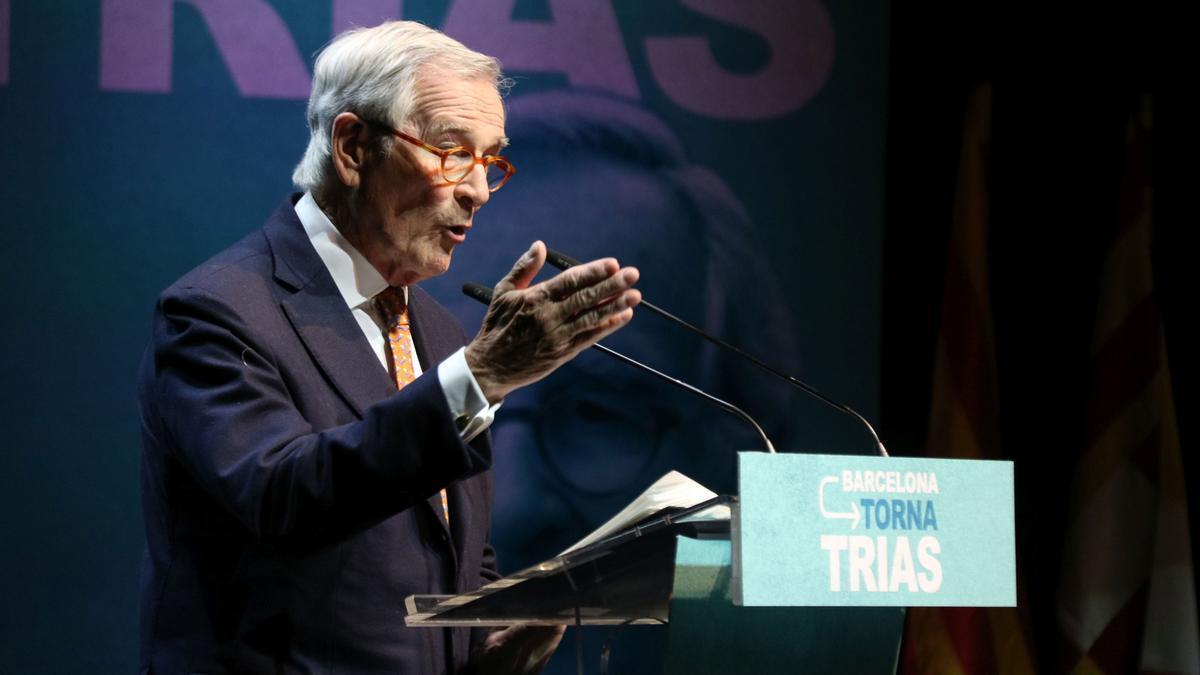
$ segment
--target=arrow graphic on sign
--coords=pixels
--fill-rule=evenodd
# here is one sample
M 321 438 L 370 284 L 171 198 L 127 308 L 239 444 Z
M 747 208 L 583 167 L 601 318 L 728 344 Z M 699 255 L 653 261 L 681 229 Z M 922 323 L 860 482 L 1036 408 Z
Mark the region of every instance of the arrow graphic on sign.
M 852 520 L 852 529 L 856 529 L 860 521 L 861 517 L 860 512 L 857 506 L 853 501 L 850 504 L 851 512 L 835 512 L 827 510 L 824 504 L 824 489 L 827 484 L 839 482 L 837 476 L 826 476 L 822 478 L 819 489 L 819 505 L 822 516 L 829 519 L 847 519 Z

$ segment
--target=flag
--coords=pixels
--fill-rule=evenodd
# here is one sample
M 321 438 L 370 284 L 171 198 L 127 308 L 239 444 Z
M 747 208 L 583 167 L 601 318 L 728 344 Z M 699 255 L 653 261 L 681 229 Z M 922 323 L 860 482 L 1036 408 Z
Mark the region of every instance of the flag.
M 1091 356 L 1092 375 L 1086 432 L 1087 445 L 1075 473 L 1057 604 L 1057 622 L 1062 638 L 1063 672 L 1082 675 L 1135 673 L 1159 675 L 1200 673 L 1200 654 L 1185 483 L 1163 327 L 1153 291 L 1151 260 L 1152 213 L 1151 172 L 1152 108 L 1147 96 L 1130 123 L 1126 157 L 1113 236 L 1101 273 L 1101 285 Z
M 948 458 L 997 459 L 1003 457 L 999 447 L 997 378 L 987 267 L 988 180 L 991 104 L 991 86 L 979 86 L 971 95 L 965 120 L 953 222 L 950 229 L 945 286 L 936 354 L 927 449 L 929 456 Z M 907 675 L 958 675 L 1023 674 L 1035 672 L 1024 622 L 1015 608 L 913 608 L 908 611 L 900 670 Z

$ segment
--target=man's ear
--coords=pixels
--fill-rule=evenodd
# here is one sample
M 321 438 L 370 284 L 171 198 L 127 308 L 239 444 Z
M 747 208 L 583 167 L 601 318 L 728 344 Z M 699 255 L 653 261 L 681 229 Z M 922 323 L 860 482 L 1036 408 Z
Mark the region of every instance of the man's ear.
M 368 159 L 370 150 L 368 146 L 370 135 L 366 123 L 353 113 L 343 112 L 334 119 L 331 131 L 331 153 L 333 165 L 340 181 L 345 187 L 358 188 L 362 180 L 362 171 Z

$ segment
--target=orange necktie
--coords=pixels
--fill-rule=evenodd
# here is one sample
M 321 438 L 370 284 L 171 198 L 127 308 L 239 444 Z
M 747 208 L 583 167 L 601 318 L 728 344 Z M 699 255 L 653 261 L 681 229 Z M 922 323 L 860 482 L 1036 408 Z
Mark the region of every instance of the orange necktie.
M 390 369 L 398 390 L 415 380 L 413 361 L 411 333 L 404 288 L 390 287 L 376 296 L 376 302 L 387 328 L 386 336 L 388 341 L 390 360 Z M 448 499 L 446 489 L 441 489 L 440 494 L 443 515 L 449 527 Z

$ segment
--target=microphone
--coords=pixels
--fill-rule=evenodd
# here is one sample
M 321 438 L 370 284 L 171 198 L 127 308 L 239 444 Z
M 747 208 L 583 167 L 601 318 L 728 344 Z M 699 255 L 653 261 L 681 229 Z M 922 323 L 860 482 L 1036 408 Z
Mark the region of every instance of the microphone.
M 706 400 L 737 416 L 753 427 L 762 440 L 768 453 L 775 454 L 776 450 L 759 424 L 747 413 L 734 405 L 707 393 L 692 385 L 664 373 L 600 344 L 595 343 L 592 348 L 620 361 L 654 376 Z M 468 282 L 461 287 L 464 294 L 486 305 L 490 305 L 493 295 L 492 289 L 481 284 Z
M 885 457 L 890 456 L 876 431 L 866 418 L 850 407 L 828 397 L 806 383 L 781 371 L 731 344 L 706 332 L 702 329 L 649 302 L 643 298 L 639 306 L 685 328 L 706 340 L 749 361 L 756 366 L 772 375 L 785 381 L 842 413 L 852 416 L 864 425 L 873 438 L 879 455 Z M 561 270 L 565 270 L 580 264 L 579 261 L 563 253 L 547 248 L 547 262 Z

